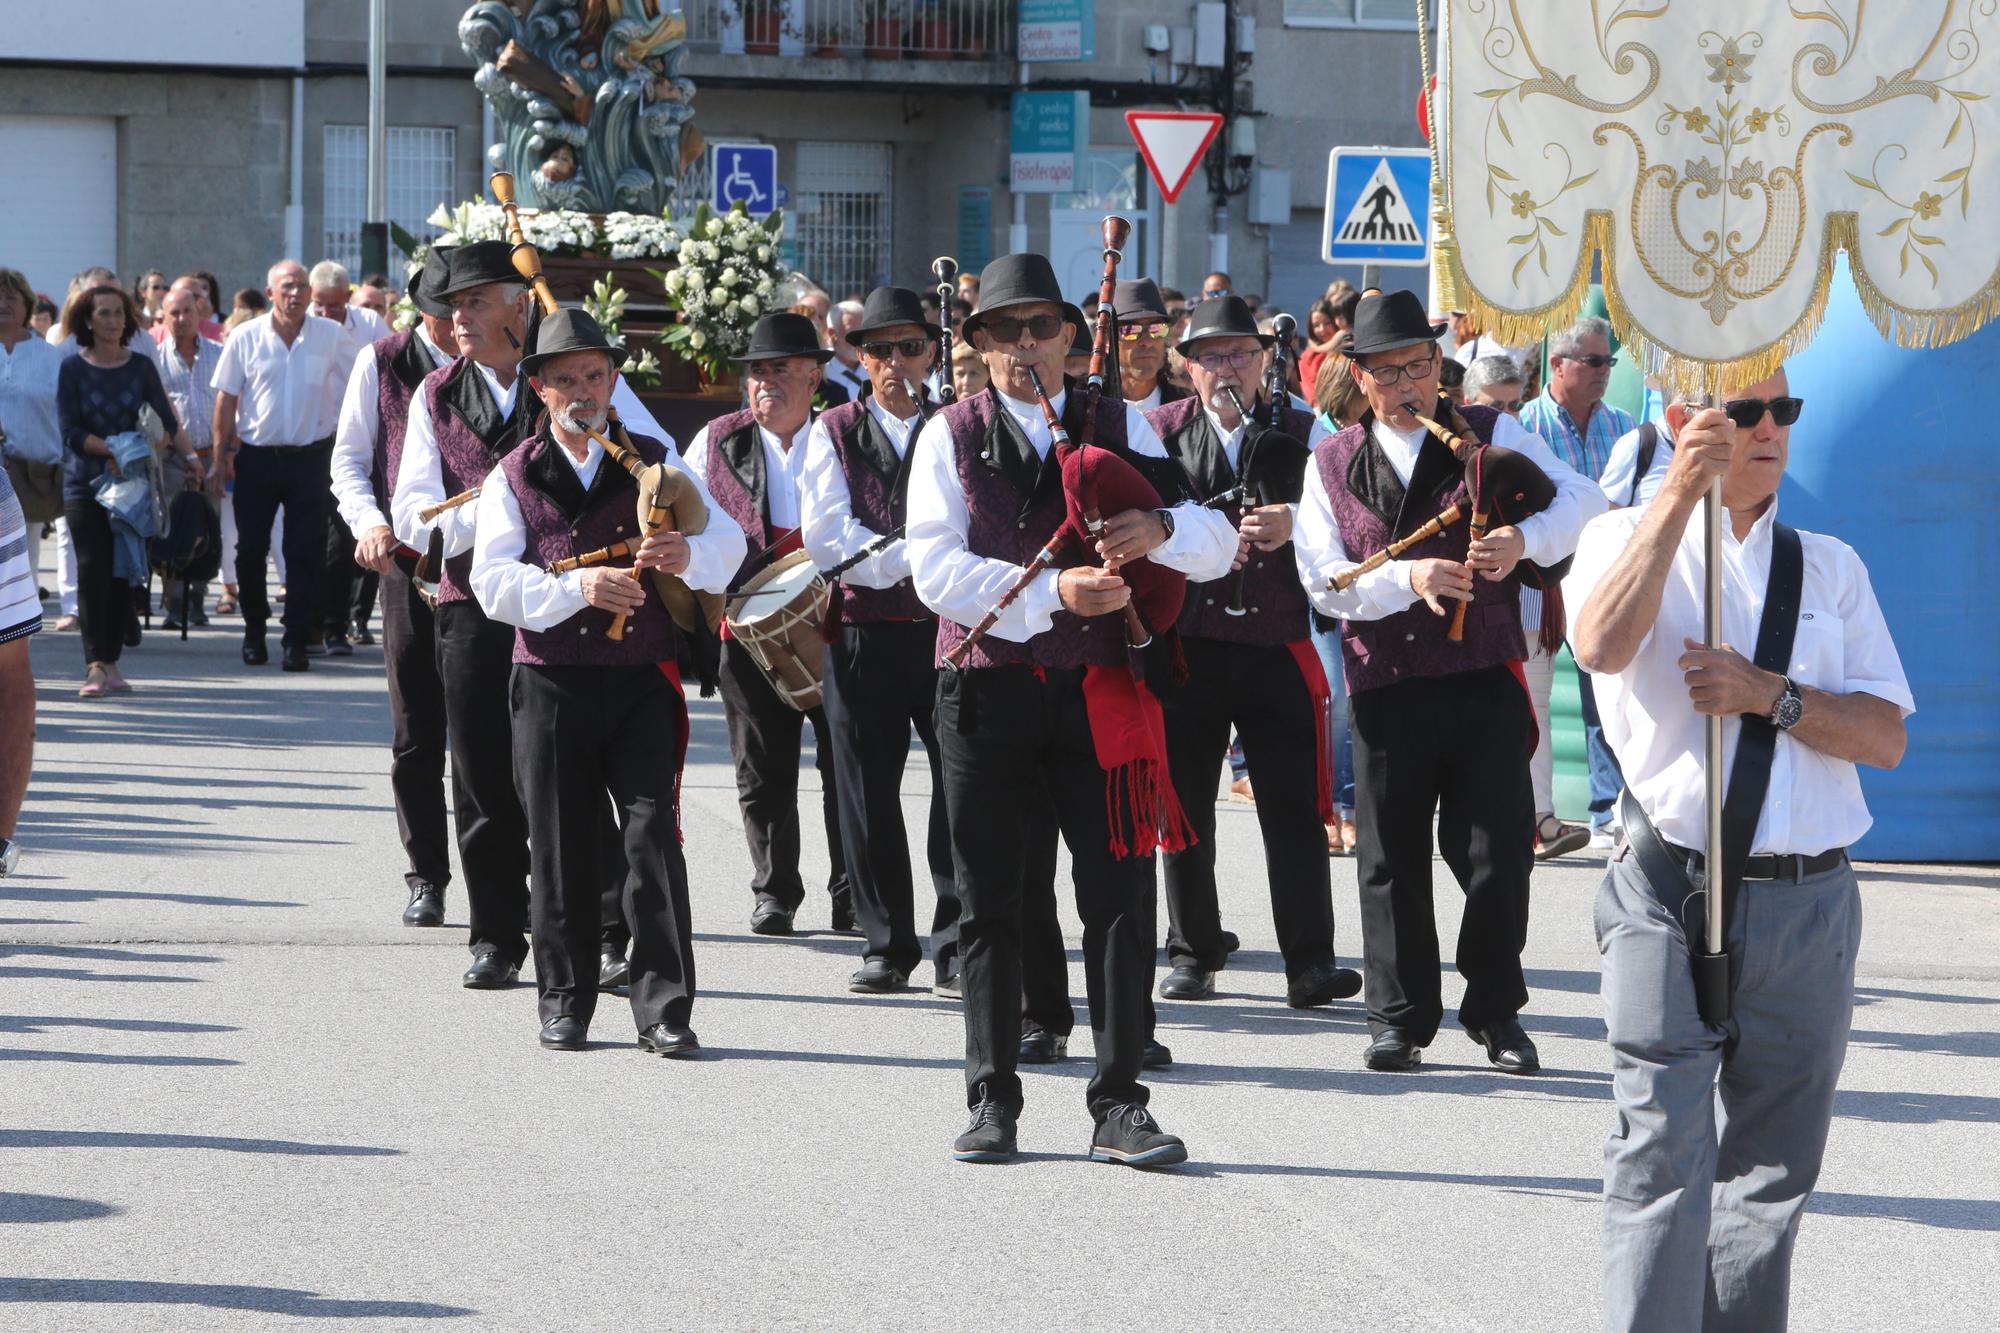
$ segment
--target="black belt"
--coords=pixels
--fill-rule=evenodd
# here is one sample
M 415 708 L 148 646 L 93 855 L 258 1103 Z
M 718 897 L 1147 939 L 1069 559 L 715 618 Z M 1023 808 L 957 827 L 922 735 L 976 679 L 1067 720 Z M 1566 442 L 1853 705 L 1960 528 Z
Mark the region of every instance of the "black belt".
M 1844 847 L 1812 855 L 1786 854 L 1761 854 L 1748 857 L 1743 873 L 1743 879 L 1792 882 L 1827 873 L 1845 864 L 1848 858 Z M 1663 841 L 1662 846 L 1692 874 L 1703 860 L 1701 853 Z

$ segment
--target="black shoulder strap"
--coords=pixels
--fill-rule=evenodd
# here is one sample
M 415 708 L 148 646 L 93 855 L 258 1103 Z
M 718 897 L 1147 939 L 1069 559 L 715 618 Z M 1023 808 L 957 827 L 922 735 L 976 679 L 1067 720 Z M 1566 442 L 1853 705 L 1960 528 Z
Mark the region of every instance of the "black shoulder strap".
M 1724 911 L 1728 911 L 1738 888 L 1767 790 L 1775 751 L 1777 728 L 1767 717 L 1743 716 L 1738 744 L 1726 791 L 1723 812 L 1723 845 L 1721 861 Z M 1796 530 L 1774 520 L 1769 577 L 1753 662 L 1761 669 L 1785 675 L 1796 636 L 1803 583 L 1802 542 Z
M 1635 470 L 1630 490 L 1625 505 L 1629 507 L 1635 504 L 1641 483 L 1650 470 L 1658 446 L 1658 429 L 1655 423 L 1647 422 L 1639 426 L 1638 452 Z

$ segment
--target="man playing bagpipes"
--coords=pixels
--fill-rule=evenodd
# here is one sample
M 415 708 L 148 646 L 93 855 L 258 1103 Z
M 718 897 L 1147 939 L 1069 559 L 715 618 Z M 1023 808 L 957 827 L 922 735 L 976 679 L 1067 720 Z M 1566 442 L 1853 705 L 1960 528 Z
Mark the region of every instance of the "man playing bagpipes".
M 678 678 L 675 621 L 636 571 L 678 576 L 691 589 L 719 593 L 743 558 L 744 538 L 730 523 L 714 523 L 695 536 L 650 524 L 638 484 L 594 436 L 610 432 L 648 467 L 666 465 L 709 504 L 699 479 L 662 440 L 624 432 L 607 411 L 622 354 L 587 313 L 563 309 L 541 320 L 520 368 L 545 408 L 528 439 L 504 456 L 482 483 L 469 584 L 491 620 L 516 627 L 511 655 L 512 771 L 526 810 L 532 857 L 532 926 L 543 1047 L 581 1049 L 597 1002 L 600 899 L 606 875 L 623 872 L 622 914 L 632 933 L 629 973 L 630 999 L 642 1050 L 683 1057 L 699 1049 L 689 1018 L 695 988 L 686 867 L 680 843 L 679 788 L 687 741 L 687 713 Z M 555 573 L 590 552 L 637 544 L 632 569 L 601 563 Z M 606 849 L 602 832 L 607 794 L 619 811 L 623 857 Z
M 823 571 L 845 566 L 830 599 L 822 682 L 838 795 L 841 836 L 858 925 L 864 935 L 863 965 L 849 981 L 851 991 L 879 993 L 900 990 L 925 954 L 916 929 L 910 852 L 902 809 L 901 787 L 913 727 L 929 755 L 932 781 L 926 850 L 935 903 L 930 924 L 935 992 L 955 996 L 958 988 L 957 926 L 958 910 L 934 717 L 936 695 L 935 618 L 914 592 L 904 531 L 911 444 L 928 411 L 921 389 L 936 357 L 942 327 L 927 320 L 917 292 L 885 286 L 869 293 L 859 323 L 845 334 L 869 379 L 870 393 L 818 416 L 808 431 L 801 487 L 805 547 Z
M 1179 624 L 1188 670 L 1186 685 L 1165 691 L 1168 754 L 1176 793 L 1196 836 L 1192 847 L 1165 856 L 1169 974 L 1158 987 L 1162 999 L 1201 1000 L 1214 996 L 1214 973 L 1226 965 L 1228 946 L 1220 921 L 1213 842 L 1217 780 L 1235 728 L 1258 779 L 1257 816 L 1263 839 L 1274 921 L 1287 976 L 1287 1003 L 1306 1008 L 1358 993 L 1362 977 L 1335 964 L 1331 883 L 1324 829 L 1333 820 L 1329 685 L 1311 640 L 1308 600 L 1295 572 L 1290 537 L 1310 447 L 1327 434 L 1309 414 L 1283 405 L 1282 360 L 1275 378 L 1280 407 L 1272 424 L 1270 385 L 1258 383 L 1273 336 L 1262 333 L 1243 299 L 1230 296 L 1199 303 L 1179 346 L 1196 393 L 1144 414 L 1182 469 L 1192 494 L 1238 520 L 1242 545 L 1236 571 L 1212 582 L 1189 585 Z
M 1400 290 L 1359 302 L 1350 353 L 1354 377 L 1369 405 L 1359 422 L 1319 443 L 1308 468 L 1294 537 L 1298 573 L 1319 611 L 1341 619 L 1343 661 L 1353 720 L 1360 848 L 1358 872 L 1371 1043 L 1365 1063 L 1377 1070 L 1414 1070 L 1442 1020 L 1442 997 L 1432 898 L 1432 839 L 1466 895 L 1455 960 L 1467 986 L 1457 1018 L 1497 1068 L 1526 1073 L 1539 1068 L 1538 1054 L 1516 1018 L 1527 999 L 1520 958 L 1527 928 L 1532 798 L 1529 768 L 1536 724 L 1521 665 L 1527 651 L 1519 616 L 1518 579 L 1534 566 L 1555 566 L 1572 554 L 1583 523 L 1607 507 L 1601 490 L 1557 460 L 1547 446 L 1489 407 L 1463 407 L 1467 427 L 1452 432 L 1462 453 L 1430 430 L 1429 418 L 1454 419 L 1438 392 L 1438 336 L 1416 295 Z M 1544 627 L 1561 633 L 1554 597 Z M 1497 505 L 1501 525 L 1484 530 Z M 1404 558 L 1382 559 L 1394 544 Z
M 1064 299 L 1048 259 L 1022 253 L 993 260 L 981 276 L 982 303 L 964 329 L 993 375 L 989 390 L 941 411 L 920 431 L 911 468 L 908 532 L 917 593 L 940 616 L 937 726 L 958 888 L 970 1124 L 953 1148 L 959 1160 L 1000 1161 L 1016 1152 L 1021 989 L 1020 925 L 1027 814 L 1044 790 L 1072 855 L 1098 1069 L 1087 1087 L 1095 1159 L 1150 1167 L 1185 1160 L 1185 1147 L 1152 1119 L 1139 1078 L 1151 1007 L 1155 920 L 1153 850 L 1184 846 L 1189 831 L 1173 802 L 1158 702 L 1134 673 L 1135 642 L 1170 632 L 1184 577 L 1215 578 L 1227 571 L 1237 543 L 1225 516 L 1188 501 L 1181 478 L 1145 418 L 1115 397 L 1100 402 L 1110 319 L 1101 318 L 1089 393 L 1059 376 L 1082 312 Z M 1124 238 L 1107 228 L 1107 278 Z

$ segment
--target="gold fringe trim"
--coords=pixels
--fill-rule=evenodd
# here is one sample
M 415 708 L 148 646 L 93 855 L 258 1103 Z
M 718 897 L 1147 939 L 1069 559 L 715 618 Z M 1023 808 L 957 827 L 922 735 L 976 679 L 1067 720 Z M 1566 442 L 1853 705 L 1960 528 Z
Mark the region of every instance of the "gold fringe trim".
M 1438 284 L 1450 308 L 1474 315 L 1484 330 L 1501 343 L 1518 346 L 1536 342 L 1572 323 L 1588 300 L 1593 257 L 1601 256 L 1608 317 L 1621 342 L 1632 349 L 1645 371 L 1677 395 L 1725 394 L 1763 381 L 1813 342 L 1826 315 L 1837 253 L 1846 250 L 1854 286 L 1867 315 L 1886 339 L 1910 349 L 1934 349 L 1959 341 L 2000 317 L 2000 269 L 1968 300 L 1945 310 L 1920 310 L 1894 303 L 1868 275 L 1858 253 L 1857 217 L 1852 211 L 1831 213 L 1826 219 L 1812 294 L 1801 316 L 1785 333 L 1761 347 L 1722 363 L 1689 354 L 1639 323 L 1625 303 L 1616 281 L 1615 230 L 1609 211 L 1589 210 L 1575 269 L 1562 294 L 1542 306 L 1521 310 L 1500 306 L 1477 289 L 1466 274 L 1447 212 L 1441 212 L 1433 262 L 1439 266 Z

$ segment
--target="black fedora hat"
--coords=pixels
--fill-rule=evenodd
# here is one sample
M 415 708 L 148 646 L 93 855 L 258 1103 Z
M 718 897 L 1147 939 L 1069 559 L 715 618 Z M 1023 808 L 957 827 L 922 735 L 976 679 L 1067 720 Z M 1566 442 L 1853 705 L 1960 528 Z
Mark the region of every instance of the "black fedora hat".
M 753 327 L 749 348 L 736 359 L 742 363 L 796 357 L 811 357 L 822 365 L 833 358 L 833 352 L 820 344 L 816 327 L 807 316 L 787 311 L 765 314 Z
M 985 266 L 980 276 L 978 309 L 964 321 L 963 332 L 966 337 L 983 327 L 984 318 L 1008 308 L 1031 304 L 1051 303 L 1059 306 L 1065 319 L 1075 326 L 1087 328 L 1087 321 L 1079 308 L 1065 300 L 1050 261 L 1044 256 L 1033 252 L 1000 256 Z
M 1117 321 L 1120 325 L 1171 321 L 1157 283 L 1149 278 L 1117 280 L 1114 289 L 1113 303 Z
M 623 345 L 610 340 L 593 317 L 581 309 L 561 309 L 541 319 L 530 332 L 525 353 L 520 360 L 520 374 L 536 377 L 545 362 L 562 354 L 578 351 L 601 351 L 610 356 L 615 369 L 623 359 Z
M 1185 355 L 1193 342 L 1210 337 L 1248 337 L 1256 339 L 1262 347 L 1269 347 L 1276 341 L 1271 335 L 1261 332 L 1254 314 L 1240 297 L 1230 296 L 1203 300 L 1192 307 L 1187 325 L 1177 349 Z
M 1356 306 L 1349 355 L 1362 355 L 1389 351 L 1437 340 L 1442 336 L 1442 328 L 1432 324 L 1422 300 L 1409 290 L 1400 290 L 1362 298 Z
M 440 298 L 493 283 L 509 283 L 525 287 L 526 282 L 515 268 L 511 260 L 512 247 L 506 242 L 488 239 L 452 248 L 447 258 L 447 270 L 444 281 L 433 293 Z
M 438 298 L 437 293 L 446 280 L 449 256 L 456 247 L 448 246 L 433 246 L 427 254 L 425 263 L 409 277 L 406 289 L 408 297 L 421 313 L 438 318 L 449 318 L 452 313 L 449 304 Z
M 845 335 L 845 340 L 850 346 L 859 347 L 866 341 L 866 335 L 874 331 L 895 326 L 912 325 L 922 328 L 930 338 L 937 339 L 943 334 L 940 326 L 926 318 L 922 300 L 916 292 L 902 287 L 879 287 L 869 293 L 865 301 L 860 323 Z

